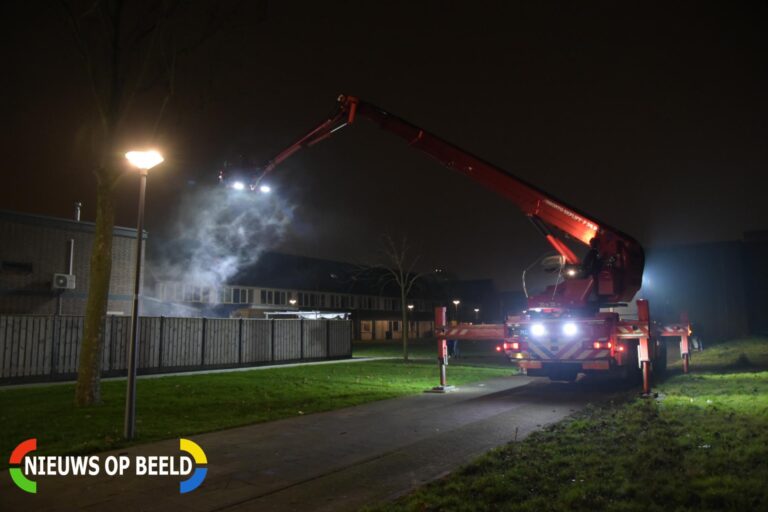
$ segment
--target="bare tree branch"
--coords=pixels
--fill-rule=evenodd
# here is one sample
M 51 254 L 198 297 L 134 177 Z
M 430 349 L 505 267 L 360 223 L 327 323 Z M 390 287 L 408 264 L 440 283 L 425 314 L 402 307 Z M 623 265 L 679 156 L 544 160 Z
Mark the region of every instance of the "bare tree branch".
M 94 10 L 99 9 L 101 1 L 97 0 L 86 12 L 79 16 L 76 15 L 69 4 L 66 0 L 59 0 L 72 30 L 78 52 L 84 60 L 86 70 L 94 101 L 98 111 L 102 127 L 106 132 L 107 126 L 107 117 L 105 107 L 102 96 L 99 91 L 98 83 L 94 69 L 92 57 L 79 22 L 79 18 L 92 14 Z
M 400 242 L 396 243 L 390 235 L 386 234 L 382 236 L 381 249 L 384 261 L 371 267 L 379 272 L 379 280 L 383 287 L 392 284 L 396 285 L 399 291 L 401 316 L 403 328 L 402 333 L 404 359 L 408 361 L 408 338 L 409 326 L 407 304 L 407 300 L 415 283 L 422 277 L 422 273 L 415 273 L 414 270 L 420 256 L 411 256 L 407 237 L 403 236 Z

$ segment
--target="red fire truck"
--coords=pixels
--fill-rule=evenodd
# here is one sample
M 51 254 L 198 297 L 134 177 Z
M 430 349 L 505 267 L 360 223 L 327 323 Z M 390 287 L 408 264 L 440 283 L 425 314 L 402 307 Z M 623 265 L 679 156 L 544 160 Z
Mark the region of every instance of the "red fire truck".
M 380 108 L 353 96 L 340 95 L 335 113 L 252 174 L 246 186 L 253 190 L 258 189 L 263 178 L 292 155 L 325 139 L 362 116 L 402 139 L 412 147 L 434 158 L 446 167 L 462 174 L 501 195 L 518 206 L 557 254 L 546 259 L 538 266 L 552 278 L 540 292 L 528 294 L 527 310 L 508 316 L 503 324 L 486 325 L 466 324 L 447 326 L 444 307 L 436 310 L 436 333 L 439 340 L 439 358 L 445 363 L 445 340 L 488 340 L 514 364 L 530 375 L 547 376 L 555 380 L 575 380 L 580 373 L 610 373 L 633 379 L 642 377 L 644 392 L 649 392 L 651 372 L 663 372 L 666 368 L 666 337 L 679 337 L 685 372 L 688 368 L 690 326 L 685 318 L 678 324 L 662 326 L 651 323 L 648 302 L 641 299 L 633 301 L 642 284 L 645 251 L 634 238 L 552 196 L 531 184 Z M 622 316 L 617 310 L 626 309 L 629 303 L 636 307 L 636 315 Z M 444 364 L 441 364 L 441 386 L 445 386 Z M 220 180 L 228 183 L 227 173 L 220 173 Z M 243 182 L 237 182 L 237 187 L 244 188 Z

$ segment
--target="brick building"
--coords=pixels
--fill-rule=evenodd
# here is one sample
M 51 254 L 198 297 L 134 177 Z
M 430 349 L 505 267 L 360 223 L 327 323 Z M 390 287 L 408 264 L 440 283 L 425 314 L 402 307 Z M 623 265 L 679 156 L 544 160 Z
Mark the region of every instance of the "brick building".
M 89 281 L 89 261 L 94 235 L 94 223 L 4 211 L 0 211 L 0 314 L 49 314 L 84 315 Z M 133 289 L 136 229 L 114 227 L 112 275 L 108 307 L 108 313 L 116 315 L 130 315 Z M 70 279 L 59 277 L 58 282 L 54 283 L 55 274 L 72 275 Z

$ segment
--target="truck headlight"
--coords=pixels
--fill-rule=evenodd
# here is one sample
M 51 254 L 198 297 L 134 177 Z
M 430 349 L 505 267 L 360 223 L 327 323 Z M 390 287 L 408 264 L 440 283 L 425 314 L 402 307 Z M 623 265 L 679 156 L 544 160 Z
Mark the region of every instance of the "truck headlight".
M 563 324 L 562 329 L 563 334 L 567 336 L 573 336 L 577 334 L 578 332 L 578 327 L 576 323 L 572 322 L 567 322 Z
M 546 335 L 547 333 L 546 327 L 543 324 L 539 323 L 535 323 L 531 325 L 530 330 L 532 336 L 536 337 L 540 337 Z

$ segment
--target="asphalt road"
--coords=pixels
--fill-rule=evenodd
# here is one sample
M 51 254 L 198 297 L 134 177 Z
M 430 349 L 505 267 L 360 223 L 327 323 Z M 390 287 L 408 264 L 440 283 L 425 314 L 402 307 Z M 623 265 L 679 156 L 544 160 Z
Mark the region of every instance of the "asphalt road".
M 190 511 L 237 510 L 279 511 L 344 511 L 390 499 L 450 472 L 484 452 L 558 421 L 589 403 L 611 398 L 610 386 L 556 383 L 520 376 L 495 379 L 463 387 L 451 394 L 425 394 L 371 403 L 355 407 L 190 437 L 208 454 L 208 475 L 202 486 L 189 494 L 179 495 L 179 477 L 37 477 L 38 494 L 24 494 L 12 484 L 7 470 L 0 480 L 2 510 L 143 510 L 150 511 L 183 509 Z M 118 452 L 132 455 L 179 454 L 178 439 L 134 447 Z

